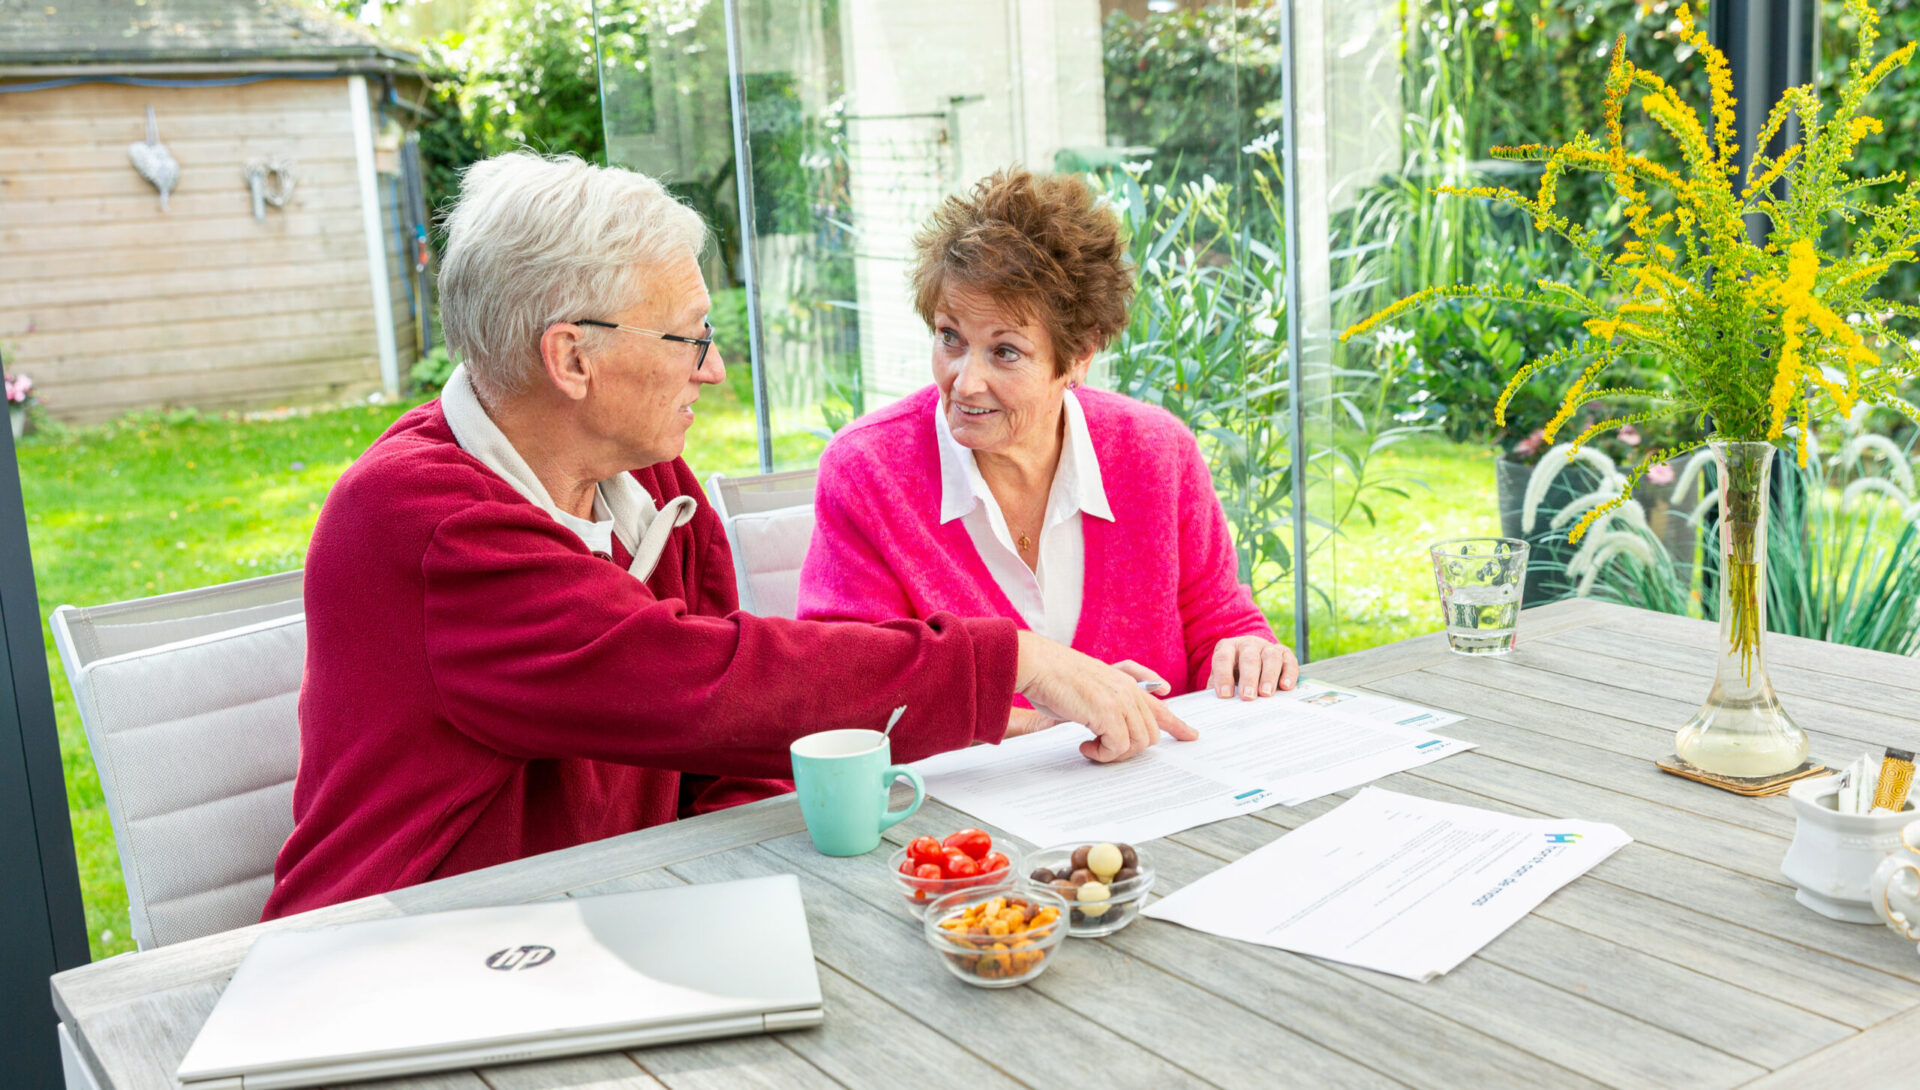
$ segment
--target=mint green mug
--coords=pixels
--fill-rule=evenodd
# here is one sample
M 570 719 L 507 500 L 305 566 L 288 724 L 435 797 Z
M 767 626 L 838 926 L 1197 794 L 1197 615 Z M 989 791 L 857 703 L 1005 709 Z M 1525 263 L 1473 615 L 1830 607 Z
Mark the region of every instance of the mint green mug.
M 925 788 L 920 776 L 911 769 L 891 764 L 889 739 L 878 730 L 842 729 L 809 734 L 793 742 L 790 748 L 794 781 L 806 828 L 819 851 L 829 856 L 853 856 L 867 853 L 879 846 L 881 832 L 915 813 L 925 799 Z M 914 788 L 914 801 L 902 811 L 887 810 L 892 783 L 898 778 L 906 778 Z

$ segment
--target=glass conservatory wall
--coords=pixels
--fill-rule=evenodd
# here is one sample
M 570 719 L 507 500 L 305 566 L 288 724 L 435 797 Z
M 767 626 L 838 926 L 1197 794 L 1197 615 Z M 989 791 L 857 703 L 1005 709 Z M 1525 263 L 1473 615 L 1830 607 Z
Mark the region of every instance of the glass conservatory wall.
M 1084 172 L 1118 209 L 1130 233 L 1140 283 L 1130 327 L 1097 362 L 1093 382 L 1166 407 L 1198 434 L 1240 549 L 1241 573 L 1285 640 L 1295 638 L 1295 596 L 1309 583 L 1316 648 L 1332 648 L 1341 613 L 1336 565 L 1357 512 L 1354 493 L 1381 398 L 1335 336 L 1385 290 L 1376 272 L 1379 223 L 1360 216 L 1368 184 L 1398 172 L 1402 159 L 1398 5 L 1384 0 L 1296 0 L 1296 142 L 1284 144 L 1285 4 L 1263 0 L 1213 5 L 1155 0 L 737 0 L 737 77 L 742 92 L 751 217 L 739 217 L 733 189 L 725 5 L 604 0 L 598 5 L 610 160 L 665 177 L 715 224 L 721 245 L 709 273 L 717 295 L 754 266 L 763 441 L 773 469 L 811 466 L 833 430 L 930 382 L 928 334 L 907 298 L 911 236 L 941 199 L 1006 166 Z M 1308 347 L 1299 362 L 1305 395 L 1296 407 L 1292 337 Z M 1289 162 L 1302 179 L 1297 193 L 1285 185 Z M 1302 255 L 1291 283 L 1285 254 Z
M 1296 639 L 1315 657 L 1352 649 L 1343 636 L 1343 577 L 1351 550 L 1361 565 L 1372 566 L 1377 543 L 1358 534 L 1378 489 L 1377 441 L 1393 424 L 1384 410 L 1393 375 L 1379 372 L 1365 353 L 1349 353 L 1339 333 L 1380 304 L 1386 287 L 1378 266 L 1390 243 L 1389 225 L 1363 214 L 1362 195 L 1401 167 L 1401 4 L 1384 0 L 1292 0 L 1288 55 L 1290 104 L 1283 138 L 1295 220 L 1289 233 L 1291 340 L 1300 346 L 1298 370 L 1301 494 L 1306 516 L 1295 521 L 1294 547 L 1304 561 L 1295 567 L 1295 596 L 1307 613 L 1308 624 L 1295 621 Z
M 812 463 L 822 437 L 852 418 L 920 388 L 929 382 L 927 332 L 909 303 L 906 276 L 913 234 L 942 198 L 1007 165 L 1051 169 L 1063 153 L 1104 144 L 1100 91 L 1100 10 L 1096 1 L 1025 0 L 967 5 L 900 0 L 740 0 L 741 51 L 752 158 L 753 227 L 774 463 L 782 468 Z

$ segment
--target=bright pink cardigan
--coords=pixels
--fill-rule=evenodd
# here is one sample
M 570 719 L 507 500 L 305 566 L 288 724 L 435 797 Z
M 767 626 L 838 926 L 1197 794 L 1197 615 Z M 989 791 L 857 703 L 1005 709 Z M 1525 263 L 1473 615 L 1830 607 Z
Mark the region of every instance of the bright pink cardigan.
M 1072 646 L 1103 661 L 1135 660 L 1167 678 L 1179 693 L 1205 686 L 1215 645 L 1223 638 L 1252 634 L 1274 642 L 1273 632 L 1237 577 L 1237 559 L 1224 514 L 1193 434 L 1170 413 L 1113 393 L 1080 389 L 1079 396 L 1115 522 L 1084 514 L 1085 572 L 1082 608 Z M 892 618 L 925 618 L 943 610 L 965 617 L 1004 617 L 1025 624 L 984 565 L 961 520 L 940 523 L 941 475 L 934 420 L 939 398 L 932 386 L 854 422 L 830 443 L 821 459 L 815 499 L 816 525 L 800 579 L 799 614 L 801 618 L 876 621 Z

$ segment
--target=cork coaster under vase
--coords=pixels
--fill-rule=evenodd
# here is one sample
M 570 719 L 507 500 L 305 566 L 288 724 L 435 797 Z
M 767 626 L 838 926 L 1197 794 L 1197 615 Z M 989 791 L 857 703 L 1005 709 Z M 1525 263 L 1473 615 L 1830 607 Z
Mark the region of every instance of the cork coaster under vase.
M 1740 777 L 1720 775 L 1698 768 L 1675 754 L 1658 759 L 1656 764 L 1662 771 L 1746 797 L 1763 797 L 1784 794 L 1794 782 L 1833 772 L 1827 766 L 1811 759 L 1785 772 L 1761 777 Z

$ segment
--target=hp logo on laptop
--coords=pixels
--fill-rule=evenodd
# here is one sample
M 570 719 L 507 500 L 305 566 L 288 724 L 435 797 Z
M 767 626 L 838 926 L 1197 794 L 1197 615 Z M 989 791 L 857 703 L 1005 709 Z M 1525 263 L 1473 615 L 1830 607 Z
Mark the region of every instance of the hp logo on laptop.
M 499 971 L 510 971 L 530 969 L 546 964 L 554 958 L 555 952 L 551 947 L 540 945 L 524 945 L 516 947 L 509 947 L 496 952 L 487 958 L 485 963 L 488 968 Z

